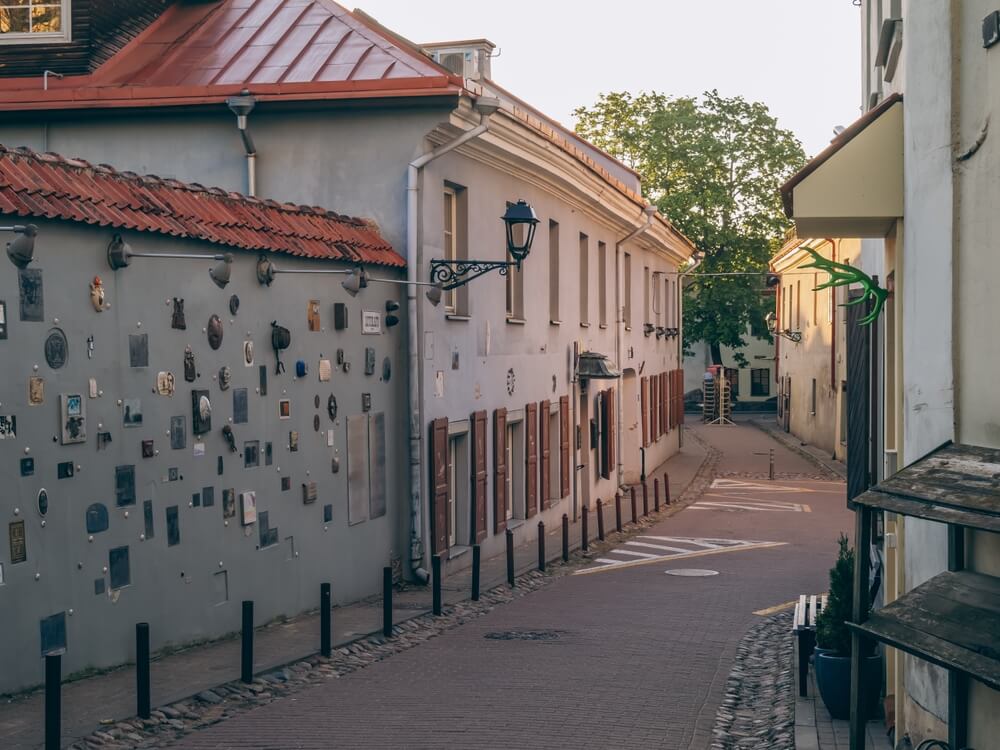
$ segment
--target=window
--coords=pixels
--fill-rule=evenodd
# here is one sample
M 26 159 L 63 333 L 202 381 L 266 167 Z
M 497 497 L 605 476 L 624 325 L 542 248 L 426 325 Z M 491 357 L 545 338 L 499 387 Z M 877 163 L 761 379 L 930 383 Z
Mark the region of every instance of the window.
M 469 496 L 470 482 L 468 472 L 468 458 L 467 433 L 449 435 L 448 458 L 448 542 L 449 547 L 468 543 L 469 517 L 468 513 L 470 509 Z
M 464 187 L 446 181 L 443 196 L 443 242 L 444 258 L 450 260 L 462 260 L 468 258 L 468 193 Z M 467 316 L 469 312 L 467 287 L 444 291 L 445 312 L 449 314 L 459 316 Z
M 766 368 L 753 368 L 751 371 L 751 397 L 765 397 L 769 396 L 770 369 Z
M 814 377 L 811 381 L 811 390 L 810 413 L 811 415 L 815 415 L 817 410 L 817 382 Z
M 795 330 L 801 330 L 801 279 L 796 282 L 795 316 L 795 322 L 796 320 Z
M 548 438 L 550 461 L 548 497 L 552 499 L 557 499 L 561 497 L 560 454 L 560 429 L 558 400 L 550 406 Z
M 589 326 L 589 237 L 585 234 L 580 232 L 579 241 L 580 254 L 579 282 L 580 322 L 581 326 Z
M 631 255 L 625 252 L 623 255 L 624 305 L 624 323 L 626 330 L 631 330 L 632 324 L 632 287 L 631 264 Z
M 550 323 L 560 323 L 559 289 L 560 285 L 560 277 L 559 270 L 560 260 L 559 223 L 553 220 L 549 220 L 549 291 Z
M 653 313 L 655 318 L 653 322 L 658 326 L 662 326 L 662 315 L 663 307 L 661 303 L 660 295 L 659 272 L 653 272 L 652 277 L 652 299 Z
M 811 325 L 818 325 L 819 322 L 818 317 L 818 307 L 819 291 L 816 291 L 816 288 L 819 284 L 818 273 L 814 273 L 813 283 L 812 287 L 813 307 Z
M 0 43 L 13 43 L 62 42 L 69 41 L 70 15 L 70 0 L 0 0 Z
M 512 266 L 508 268 L 506 279 L 506 315 L 508 320 L 520 321 L 524 320 L 524 283 L 523 272 Z M 513 229 L 515 243 L 523 243 L 525 230 L 523 224 L 516 224 Z M 506 207 L 510 208 L 513 204 L 508 202 Z
M 525 457 L 523 413 L 518 411 L 521 416 L 516 417 L 516 421 L 512 422 L 508 421 L 506 446 L 507 454 L 507 493 L 508 501 L 506 511 L 507 520 L 526 518 L 525 487 Z
M 598 246 L 599 304 L 599 322 L 602 327 L 607 327 L 607 247 L 605 242 L 599 241 Z
M 664 288 L 664 298 L 663 325 L 666 327 L 673 327 L 674 303 L 672 293 L 672 282 L 669 276 L 665 275 Z

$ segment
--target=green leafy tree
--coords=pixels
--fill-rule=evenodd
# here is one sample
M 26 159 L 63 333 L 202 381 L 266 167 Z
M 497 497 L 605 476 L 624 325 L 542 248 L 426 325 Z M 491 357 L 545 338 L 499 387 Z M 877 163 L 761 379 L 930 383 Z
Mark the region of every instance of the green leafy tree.
M 768 259 L 780 243 L 789 224 L 780 205 L 779 186 L 806 162 L 802 146 L 790 131 L 781 129 L 765 105 L 738 97 L 726 98 L 713 89 L 699 97 L 671 97 L 655 92 L 633 95 L 626 92 L 603 93 L 593 106 L 576 109 L 578 133 L 636 170 L 642 178 L 644 195 L 705 254 L 703 264 L 693 273 L 685 291 L 685 339 L 708 343 L 714 362 L 721 363 L 721 346 L 733 347 L 739 364 L 747 364 L 741 350 L 748 325 L 763 332 L 763 317 L 770 304 L 761 295 Z M 754 272 L 762 276 L 706 276 L 693 278 L 696 274 Z

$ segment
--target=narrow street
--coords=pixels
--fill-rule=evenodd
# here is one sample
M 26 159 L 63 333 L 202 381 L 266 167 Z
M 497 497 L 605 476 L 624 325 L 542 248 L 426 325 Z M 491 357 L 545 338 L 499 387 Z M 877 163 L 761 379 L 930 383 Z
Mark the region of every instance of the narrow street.
M 705 442 L 715 477 L 692 506 L 590 556 L 569 575 L 555 577 L 549 585 L 416 647 L 342 677 L 302 691 L 180 739 L 173 747 L 193 750 L 205 748 L 501 748 L 707 748 L 740 639 L 765 611 L 794 599 L 798 594 L 824 592 L 838 534 L 851 528 L 851 517 L 845 506 L 843 485 L 754 426 L 743 423 L 726 427 L 688 426 L 687 440 Z M 774 448 L 777 480 L 767 480 L 767 451 Z M 665 575 L 678 569 L 712 571 L 707 575 Z M 775 670 L 791 670 L 791 664 L 775 664 Z

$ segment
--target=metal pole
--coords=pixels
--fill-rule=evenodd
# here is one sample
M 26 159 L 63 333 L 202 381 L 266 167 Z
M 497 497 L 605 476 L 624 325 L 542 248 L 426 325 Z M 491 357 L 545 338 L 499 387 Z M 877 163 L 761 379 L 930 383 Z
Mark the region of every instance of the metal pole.
M 649 512 L 648 491 L 648 485 L 644 480 L 641 484 L 642 488 L 643 516 L 648 516 Z
M 635 488 L 633 485 L 630 489 L 631 512 L 632 522 L 633 524 L 637 523 L 637 502 L 636 497 Z
M 388 638 L 392 636 L 393 619 L 392 610 L 392 569 L 390 565 L 383 568 L 383 633 L 384 637 Z
M 769 451 L 769 479 L 773 481 L 775 477 L 774 466 L 774 450 L 772 447 Z
M 253 640 L 254 636 L 253 619 L 253 610 L 254 606 L 253 601 L 247 600 L 242 601 L 242 638 L 241 661 L 241 680 L 245 683 L 251 683 L 253 679 Z
M 600 541 L 605 541 L 605 526 L 602 500 L 598 497 L 596 504 L 596 508 L 598 523 L 598 537 Z
M 321 630 L 321 655 L 326 658 L 330 658 L 332 652 L 331 643 L 331 587 L 330 583 L 321 583 L 321 605 L 320 610 L 321 618 L 320 622 Z
M 507 575 L 508 583 L 511 587 L 515 587 L 514 560 L 514 554 L 513 533 L 511 529 L 507 529 L 505 533 L 506 547 L 506 557 Z
M 440 616 L 442 612 L 441 589 L 441 557 L 438 553 L 432 556 L 432 607 L 434 616 Z
M 654 477 L 654 512 L 658 512 L 660 508 L 659 480 Z
M 137 715 L 141 718 L 146 719 L 150 718 L 150 656 L 149 623 L 137 623 L 136 628 L 136 683 Z
M 581 547 L 584 552 L 588 551 L 588 541 L 589 531 L 588 527 L 589 509 L 585 504 L 582 509 L 582 515 L 581 524 L 582 538 Z
M 538 570 L 544 573 L 546 564 L 545 545 L 545 526 L 544 522 L 540 520 L 538 523 Z
M 61 654 L 50 654 L 45 656 L 45 750 L 59 750 L 61 743 Z
M 480 573 L 481 549 L 479 544 L 474 544 L 472 551 L 472 585 L 471 600 L 478 601 L 480 597 Z
M 670 485 L 669 480 L 669 474 L 666 472 L 664 472 L 664 497 L 665 505 L 670 505 L 671 503 Z
M 616 531 L 620 533 L 622 530 L 621 496 L 619 492 L 615 492 L 615 504 L 616 526 Z
M 564 513 L 562 517 L 562 558 L 564 562 L 568 562 L 569 558 L 569 524 L 568 515 Z

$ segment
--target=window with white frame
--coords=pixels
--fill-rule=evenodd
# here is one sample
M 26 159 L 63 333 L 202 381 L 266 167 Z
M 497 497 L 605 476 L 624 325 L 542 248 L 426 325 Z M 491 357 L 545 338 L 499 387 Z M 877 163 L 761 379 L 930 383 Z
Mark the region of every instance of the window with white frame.
M 507 469 L 506 475 L 507 491 L 506 519 L 526 519 L 525 486 L 525 467 L 524 428 L 523 417 L 518 416 L 514 422 L 508 421 L 507 426 L 506 453 Z M 508 420 L 511 419 L 512 412 L 508 412 Z
M 452 261 L 457 260 L 457 202 L 455 190 L 449 187 L 445 187 L 443 195 L 443 206 L 444 210 L 443 221 L 443 241 L 444 259 Z M 454 313 L 456 308 L 456 289 L 444 291 L 445 311 Z
M 65 42 L 70 40 L 70 0 L 0 0 L 0 44 L 7 43 Z
M 468 192 L 466 188 L 446 181 L 443 193 L 443 233 L 442 237 L 444 257 L 449 260 L 466 260 L 468 256 Z M 465 317 L 469 315 L 468 289 L 463 286 L 456 289 L 445 291 L 443 297 L 447 314 L 452 317 Z
M 589 237 L 584 233 L 580 233 L 579 238 L 579 291 L 580 325 L 585 327 L 589 325 Z
M 603 327 L 607 327 L 607 288 L 608 284 L 607 263 L 607 246 L 605 242 L 599 240 L 598 245 L 598 282 L 599 324 Z
M 462 429 L 466 431 L 449 434 L 448 465 L 448 547 L 469 544 L 470 524 L 470 484 L 467 434 L 467 422 L 449 424 L 449 430 Z

